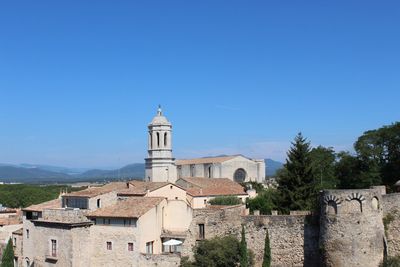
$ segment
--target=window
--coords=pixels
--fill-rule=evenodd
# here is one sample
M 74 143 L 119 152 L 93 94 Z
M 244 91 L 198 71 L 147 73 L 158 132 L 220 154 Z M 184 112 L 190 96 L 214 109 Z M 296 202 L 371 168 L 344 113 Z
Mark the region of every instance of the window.
M 111 220 L 108 218 L 109 219 L 103 218 L 103 224 L 106 225 L 110 225 L 111 224 Z
M 204 224 L 200 224 L 198 225 L 199 227 L 199 239 L 204 239 L 205 237 L 205 229 Z
M 16 246 L 17 244 L 17 239 L 15 236 L 13 239 L 13 245 Z
M 107 250 L 112 250 L 112 242 L 109 241 L 107 242 L 106 243 Z
M 146 254 L 153 254 L 153 243 L 154 243 L 152 240 L 151 242 L 147 242 L 146 245 Z
M 26 260 L 26 267 L 30 267 L 30 261 L 28 260 Z
M 161 147 L 160 146 L 160 135 L 157 131 L 156 135 L 157 137 L 157 148 Z
M 134 244 L 132 243 L 128 243 L 128 251 L 133 251 L 134 249 Z
M 244 169 L 240 168 L 241 169 L 237 169 L 234 174 L 234 181 L 240 183 L 245 181 L 246 177 L 246 171 Z
M 30 233 L 29 229 L 26 229 L 26 238 L 29 239 L 29 235 Z
M 190 175 L 191 177 L 195 177 L 195 165 L 190 165 Z
M 72 197 L 68 197 L 64 199 L 67 207 L 73 208 L 86 209 L 88 208 L 88 199 L 86 198 Z
M 204 199 L 204 205 L 208 204 L 207 203 L 207 199 Z
M 57 241 L 53 239 L 51 241 L 51 256 L 53 257 L 57 257 Z
M 167 133 L 164 133 L 164 145 L 166 148 L 167 144 Z
M 97 208 L 100 208 L 101 206 L 101 199 L 97 199 Z

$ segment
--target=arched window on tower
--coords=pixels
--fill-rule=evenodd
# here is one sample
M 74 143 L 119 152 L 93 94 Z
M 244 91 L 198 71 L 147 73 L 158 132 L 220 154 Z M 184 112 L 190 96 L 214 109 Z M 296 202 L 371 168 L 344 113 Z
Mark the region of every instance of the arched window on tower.
M 159 149 L 160 145 L 160 136 L 159 132 L 156 133 L 157 139 L 157 146 Z
M 153 149 L 153 138 L 151 133 L 149 133 L 150 145 L 150 149 Z
M 164 147 L 167 147 L 167 133 L 164 133 Z

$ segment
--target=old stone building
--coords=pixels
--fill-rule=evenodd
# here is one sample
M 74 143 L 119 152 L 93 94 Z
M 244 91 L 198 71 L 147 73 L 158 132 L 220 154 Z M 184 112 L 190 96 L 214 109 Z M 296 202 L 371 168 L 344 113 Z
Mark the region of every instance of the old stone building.
M 262 183 L 265 181 L 265 163 L 263 159 L 250 159 L 241 155 L 210 157 L 191 159 L 174 160 L 172 153 L 172 125 L 163 114 L 161 108 L 159 108 L 156 115 L 148 126 L 148 158 L 145 159 L 146 163 L 145 172 L 145 179 L 149 181 L 166 182 L 174 182 L 178 179 L 184 177 L 226 178 L 238 182 L 256 181 Z

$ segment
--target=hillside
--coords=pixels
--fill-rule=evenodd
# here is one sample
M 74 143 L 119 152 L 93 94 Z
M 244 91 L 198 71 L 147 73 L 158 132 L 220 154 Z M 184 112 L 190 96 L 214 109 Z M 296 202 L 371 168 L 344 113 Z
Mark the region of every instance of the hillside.
M 281 162 L 275 161 L 271 159 L 265 159 L 266 169 L 266 176 L 270 176 L 268 177 L 275 176 L 277 171 L 283 167 L 283 163 Z

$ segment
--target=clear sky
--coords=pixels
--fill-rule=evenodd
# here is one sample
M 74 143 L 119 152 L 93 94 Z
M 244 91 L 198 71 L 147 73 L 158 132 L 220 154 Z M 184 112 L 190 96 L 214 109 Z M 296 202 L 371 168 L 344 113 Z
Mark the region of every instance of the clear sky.
M 159 103 L 174 127 L 174 155 L 178 158 L 240 153 L 252 157 L 267 157 L 282 161 L 293 137 L 300 131 L 315 145 L 333 146 L 338 150 L 352 150 L 352 144 L 363 131 L 377 128 L 400 119 L 400 1 L 235 1 L 204 0 L 200 1 L 0 1 L 0 162 L 46 164 L 76 167 L 113 167 L 140 161 L 146 156 L 147 128 Z

